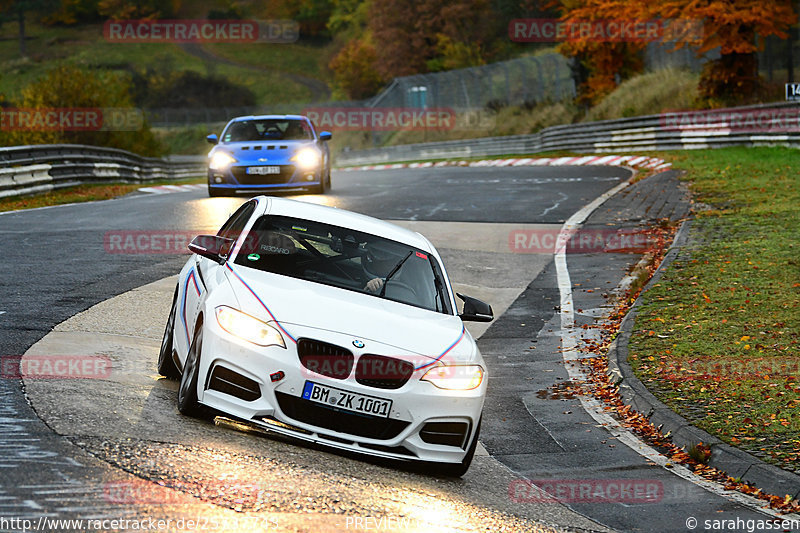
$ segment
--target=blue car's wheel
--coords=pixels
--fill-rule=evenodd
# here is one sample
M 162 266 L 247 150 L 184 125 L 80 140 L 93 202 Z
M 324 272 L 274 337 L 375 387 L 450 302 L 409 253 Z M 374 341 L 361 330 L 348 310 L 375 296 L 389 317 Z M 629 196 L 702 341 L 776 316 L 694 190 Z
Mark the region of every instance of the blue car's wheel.
M 314 192 L 318 194 L 324 194 L 330 189 L 331 185 L 330 169 L 328 169 L 325 175 L 321 179 L 320 185 L 315 187 Z

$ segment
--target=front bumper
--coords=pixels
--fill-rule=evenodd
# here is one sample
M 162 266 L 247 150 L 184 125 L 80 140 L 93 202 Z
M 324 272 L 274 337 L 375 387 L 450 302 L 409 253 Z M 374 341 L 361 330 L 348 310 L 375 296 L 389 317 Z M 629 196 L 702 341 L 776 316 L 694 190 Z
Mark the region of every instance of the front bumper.
M 388 458 L 449 463 L 457 463 L 463 459 L 475 433 L 482 409 L 486 390 L 486 376 L 478 388 L 468 391 L 452 391 L 440 389 L 428 382 L 419 379 L 428 368 L 417 370 L 402 387 L 392 390 L 363 385 L 355 380 L 353 373 L 343 380 L 319 375 L 300 364 L 296 344 L 287 339 L 287 348 L 256 346 L 231 336 L 219 328 L 213 320 L 205 325 L 203 351 L 201 358 L 198 398 L 203 404 L 275 432 L 341 449 Z M 357 394 L 389 400 L 393 403 L 388 417 L 369 416 L 313 402 L 301 397 L 307 380 Z M 346 346 L 351 337 L 332 335 L 326 337 L 325 342 Z
M 247 168 L 253 165 L 233 165 L 224 170 L 213 170 L 209 168 L 207 172 L 209 188 L 232 193 L 240 192 L 247 193 L 259 191 L 300 189 L 319 186 L 324 175 L 321 168 L 303 170 L 292 164 L 271 165 L 280 167 L 280 172 L 273 174 L 255 175 L 247 173 Z

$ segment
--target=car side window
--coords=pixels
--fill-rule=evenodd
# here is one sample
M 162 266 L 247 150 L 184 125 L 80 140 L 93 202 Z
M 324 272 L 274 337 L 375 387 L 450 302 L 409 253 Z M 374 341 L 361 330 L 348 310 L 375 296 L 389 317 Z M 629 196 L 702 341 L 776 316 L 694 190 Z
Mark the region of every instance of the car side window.
M 256 203 L 252 201 L 248 201 L 237 209 L 234 213 L 222 227 L 216 235 L 236 240 L 244 228 L 247 222 L 250 218 L 255 208 Z

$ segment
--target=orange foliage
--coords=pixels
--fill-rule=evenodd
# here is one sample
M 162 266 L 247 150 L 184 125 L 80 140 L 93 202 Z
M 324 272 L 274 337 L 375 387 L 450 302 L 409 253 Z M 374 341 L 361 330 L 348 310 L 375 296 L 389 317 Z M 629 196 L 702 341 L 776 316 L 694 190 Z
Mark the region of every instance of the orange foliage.
M 376 67 L 377 57 L 376 50 L 368 34 L 367 36 L 349 41 L 333 59 L 329 65 L 334 74 L 337 85 L 343 89 L 350 99 L 362 99 L 373 95 L 382 87 L 386 80 L 381 77 Z
M 762 38 L 771 35 L 787 38 L 786 30 L 798 20 L 790 0 L 772 0 L 768 2 L 761 0 L 663 0 L 650 6 L 652 13 L 665 18 L 704 21 L 703 34 L 698 47 L 698 54 L 720 47 L 721 58 L 705 65 L 700 82 L 700 94 L 710 104 L 729 104 L 748 101 L 756 95 L 760 85 L 755 53 L 758 49 L 756 35 Z
M 564 21 L 588 21 L 604 19 L 643 21 L 657 19 L 682 23 L 690 30 L 688 38 L 669 39 L 676 47 L 693 46 L 699 55 L 718 48 L 722 57 L 706 64 L 701 77 L 700 92 L 709 104 L 730 104 L 751 99 L 757 94 L 759 82 L 755 52 L 759 49 L 756 36 L 763 38 L 770 35 L 787 38 L 786 30 L 798 20 L 790 0 L 663 0 L 646 2 L 639 0 L 556 0 Z M 581 91 L 584 98 L 594 102 L 615 87 L 614 76 L 618 72 L 622 78 L 629 72 L 635 72 L 642 65 L 635 60 L 646 43 L 634 42 L 614 45 L 585 38 L 565 43 L 561 48 L 564 53 L 581 58 L 589 72 L 589 77 Z
M 642 70 L 643 66 L 640 52 L 645 46 L 645 42 L 600 42 L 591 35 L 578 36 L 560 45 L 559 49 L 563 54 L 574 57 L 581 62 L 588 75 L 579 88 L 578 100 L 580 103 L 595 104 L 615 89 L 619 82 Z M 606 20 L 638 20 L 642 19 L 638 3 L 627 0 L 558 0 L 557 6 L 564 22 L 571 23 Z

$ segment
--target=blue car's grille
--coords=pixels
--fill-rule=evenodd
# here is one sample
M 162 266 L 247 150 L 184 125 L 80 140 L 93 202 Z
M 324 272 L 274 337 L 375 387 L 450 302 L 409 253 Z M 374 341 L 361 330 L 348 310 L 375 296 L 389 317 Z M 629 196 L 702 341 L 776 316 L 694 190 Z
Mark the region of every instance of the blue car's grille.
M 294 172 L 294 165 L 280 165 L 280 173 L 276 174 L 267 174 L 263 175 L 255 174 L 246 174 L 247 167 L 241 166 L 236 166 L 231 169 L 234 177 L 238 183 L 245 185 L 276 184 L 285 183 L 290 180 Z

